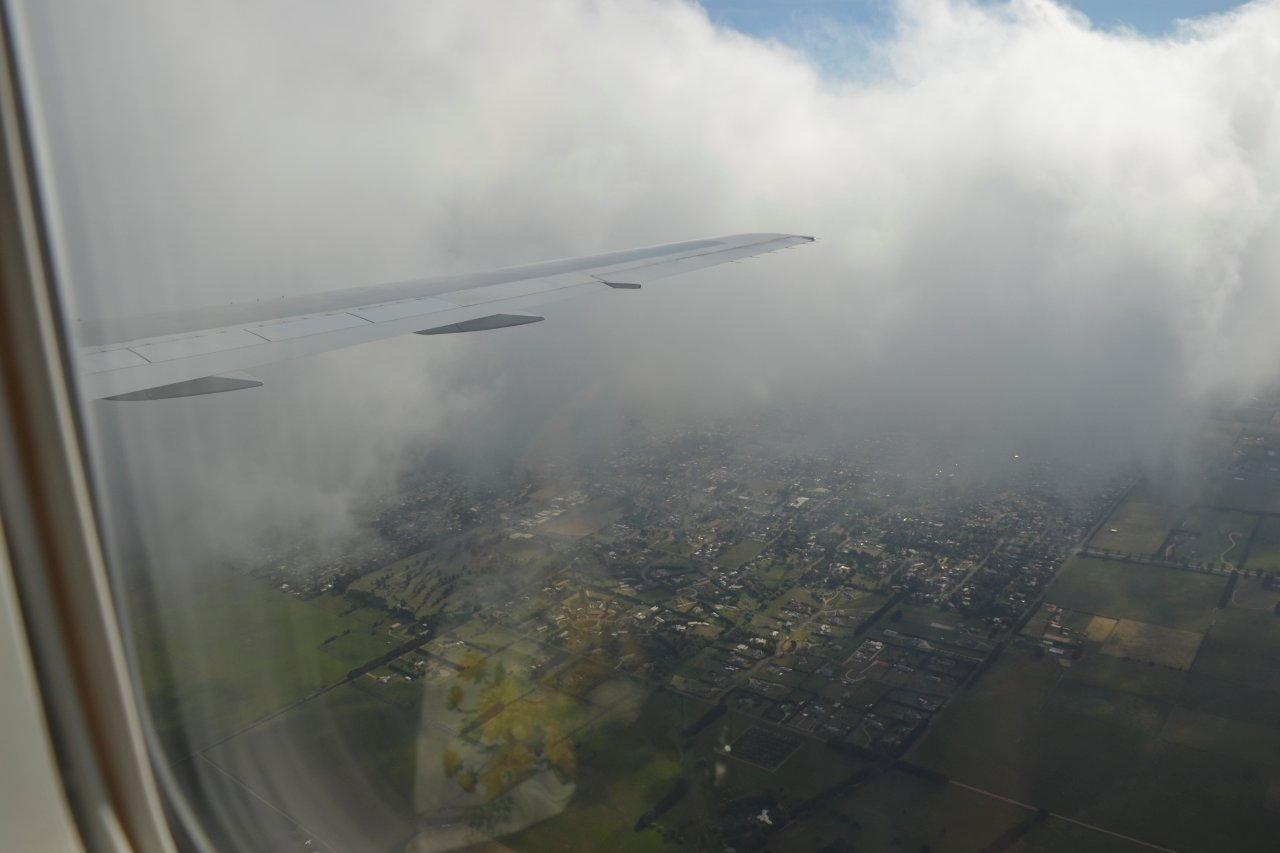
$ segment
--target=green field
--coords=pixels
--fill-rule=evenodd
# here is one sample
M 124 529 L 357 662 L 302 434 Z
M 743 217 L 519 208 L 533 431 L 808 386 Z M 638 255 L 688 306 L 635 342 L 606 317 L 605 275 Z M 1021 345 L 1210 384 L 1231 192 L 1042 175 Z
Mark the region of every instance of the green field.
M 1248 610 L 1263 611 L 1274 613 L 1276 608 L 1280 603 L 1280 590 L 1267 588 L 1262 578 L 1241 576 L 1231 596 L 1231 606 Z
M 383 848 L 405 840 L 412 834 L 414 813 L 429 810 L 428 794 L 433 777 L 439 777 L 438 767 L 418 760 L 427 753 L 422 744 L 433 735 L 414 712 L 396 709 L 350 685 L 343 685 L 209 750 L 202 759 L 235 779 L 276 810 L 284 813 L 334 849 Z M 231 782 L 208 773 L 202 793 L 214 808 Z M 280 785 L 281 773 L 300 784 Z M 437 795 L 454 793 L 446 788 Z
M 634 828 L 639 817 L 655 805 L 684 773 L 675 734 L 702 715 L 709 706 L 667 694 L 651 695 L 635 721 L 604 726 L 585 737 L 577 746 L 578 766 L 575 791 L 566 808 L 554 817 L 501 840 L 513 849 L 559 851 L 563 850 L 636 851 L 679 849 L 666 843 L 656 828 L 637 832 Z
M 514 540 L 495 534 L 473 532 L 457 536 L 363 576 L 350 586 L 350 592 L 367 596 L 379 607 L 406 609 L 418 618 L 469 613 L 474 608 L 506 597 L 514 590 L 535 582 L 557 566 L 555 546 L 548 540 L 536 539 Z
M 769 592 L 776 592 L 786 580 L 791 579 L 794 571 L 793 567 L 781 562 L 772 562 L 762 566 L 758 565 L 751 570 L 751 575 L 762 583 Z
M 741 817 L 732 817 L 734 804 L 760 797 L 770 798 L 788 810 L 842 782 L 863 763 L 830 750 L 825 744 L 770 726 L 735 712 L 725 713 L 688 741 L 679 734 L 712 706 L 665 693 L 648 694 L 638 717 L 626 726 L 605 726 L 585 736 L 578 745 L 579 769 L 575 794 L 563 813 L 501 841 L 517 850 L 600 850 L 720 849 L 740 829 Z M 736 757 L 724 747 L 739 743 L 747 731 L 775 734 L 797 744 L 774 771 Z M 637 819 L 651 808 L 683 778 L 690 785 L 687 793 L 650 829 L 636 831 Z
M 1115 790 L 1131 786 L 1141 765 L 1144 747 L 1163 720 L 1143 718 L 1143 725 L 1135 725 L 1122 706 L 1131 700 L 1159 718 L 1159 701 L 1110 697 L 1109 692 L 1058 687 L 1065 670 L 1049 657 L 1037 658 L 1028 651 L 1008 649 L 998 665 L 982 676 L 971 693 L 951 707 L 911 757 L 962 782 L 1085 820 L 1113 821 L 1112 802 Z
M 1249 512 L 1280 512 L 1280 482 L 1268 474 L 1229 474 L 1220 478 L 1208 492 L 1204 502 Z
M 1066 853 L 1084 850 L 1101 853 L 1138 853 L 1144 848 L 1054 818 L 1037 823 L 1031 810 L 955 785 L 926 782 L 902 772 L 887 772 L 808 819 L 788 827 L 770 840 L 769 850 L 803 853 L 819 850 L 977 851 L 1007 849 L 1017 851 L 1050 851 Z M 1000 842 L 1015 832 L 1020 837 L 1016 845 L 1002 848 Z
M 209 849 L 221 851 L 238 849 L 259 851 L 298 850 L 317 853 L 340 853 L 253 792 L 233 781 L 220 769 L 200 756 L 187 759 L 171 768 L 174 780 L 186 791 L 201 791 L 201 796 L 191 797 L 187 800 L 210 841 Z
M 1065 608 L 1114 618 L 1129 619 L 1181 630 L 1200 633 L 1207 629 L 1226 578 L 1186 571 L 1088 558 L 1076 558 L 1071 561 L 1048 591 L 1045 601 Z
M 1172 525 L 1176 523 L 1180 509 L 1177 505 L 1136 499 L 1132 497 L 1127 500 L 1101 525 L 1089 544 L 1095 548 L 1137 555 L 1151 555 L 1156 552 Z
M 1177 707 L 1169 716 L 1162 732 L 1162 738 L 1167 741 L 1237 759 L 1241 761 L 1273 765 L 1280 764 L 1280 729 L 1255 723 L 1248 723 Z
M 1209 676 L 1232 684 L 1266 690 L 1280 691 L 1280 619 L 1271 613 L 1231 608 L 1223 612 L 1205 638 L 1193 668 L 1194 673 Z
M 1244 567 L 1249 570 L 1280 571 L 1280 518 L 1268 517 L 1262 519 L 1258 527 Z
M 1177 539 L 1180 556 L 1184 556 L 1192 561 L 1215 567 L 1225 564 L 1234 567 L 1242 558 L 1257 517 L 1244 513 L 1198 507 L 1189 512 L 1179 529 Z
M 209 576 L 192 581 L 192 586 L 181 591 L 185 605 L 170 607 L 169 596 L 159 595 L 154 606 L 131 613 L 132 640 L 154 722 L 163 744 L 180 755 L 200 747 L 345 676 L 361 653 L 344 644 L 342 655 L 320 654 L 322 643 L 347 631 L 366 638 L 372 625 L 384 617 L 365 610 L 343 615 L 350 607 L 334 596 L 305 601 L 248 577 L 221 578 Z M 179 744 L 180 730 L 189 740 Z M 371 641 L 368 648 L 382 647 Z
M 742 565 L 754 558 L 764 550 L 766 543 L 752 539 L 745 539 L 728 548 L 716 561 L 721 566 L 732 568 Z
M 349 669 L 353 669 L 386 653 L 396 646 L 404 642 L 402 638 L 393 637 L 383 628 L 377 629 L 360 627 L 325 643 L 320 647 L 323 652 L 339 661 Z
M 511 649 L 487 657 L 468 646 L 469 655 L 486 663 L 477 680 L 448 666 L 411 682 L 384 669 L 320 694 L 208 750 L 194 762 L 210 808 L 217 809 L 245 788 L 287 821 L 272 832 L 287 839 L 295 821 L 326 849 L 401 849 L 421 831 L 431 843 L 468 844 L 505 831 L 528 829 L 530 846 L 536 849 L 538 826 L 569 822 L 553 830 L 557 839 L 576 831 L 585 845 L 599 828 L 590 805 L 606 790 L 619 801 L 610 804 L 616 835 L 598 849 L 655 849 L 656 832 L 633 833 L 634 820 L 664 794 L 662 787 L 680 767 L 672 752 L 653 748 L 704 712 L 707 706 L 679 699 L 647 701 L 648 692 L 630 679 L 613 678 L 597 685 L 581 700 L 512 675 L 498 679 L 493 665 Z M 568 776 L 546 767 L 522 764 L 523 744 L 536 744 L 537 754 L 567 756 Z M 277 785 L 282 768 L 305 784 Z M 476 624 L 475 639 L 487 636 L 490 626 Z M 392 688 L 411 699 L 390 701 Z M 452 759 L 464 773 L 444 771 Z M 605 727 L 607 733 L 593 733 L 586 725 Z
M 490 652 L 506 648 L 521 640 L 521 635 L 503 625 L 478 619 L 472 619 L 453 630 L 450 635 L 464 641 L 469 645 Z
M 1161 732 L 1172 706 L 1169 699 L 1142 695 L 1099 685 L 1089 681 L 1063 677 L 1052 690 L 1047 700 L 1057 711 L 1085 716 L 1120 727 L 1131 728 L 1148 735 L 1156 735 Z
M 1280 733 L 1259 724 L 1247 724 L 1182 708 L 1181 695 L 1195 675 L 1092 654 L 1071 668 L 1024 648 L 1012 647 L 960 702 L 954 704 L 911 757 L 964 783 L 1163 846 L 1194 850 L 1270 850 L 1280 830 L 1280 815 L 1262 807 L 1277 773 L 1269 757 L 1249 756 L 1250 742 L 1269 750 Z M 1056 849 L 1052 829 L 1031 849 Z
M 1265 725 L 1275 725 L 1280 718 L 1280 691 L 1263 687 L 1254 687 L 1235 683 L 1205 672 L 1198 672 L 1194 670 L 1188 674 L 1178 696 L 1179 705 L 1188 709 L 1239 720 L 1246 723 Z
M 1188 673 L 1163 667 L 1146 666 L 1101 654 L 1087 654 L 1083 659 L 1074 663 L 1069 673 L 1071 680 L 1159 700 L 1165 700 L 1179 695 L 1190 678 Z

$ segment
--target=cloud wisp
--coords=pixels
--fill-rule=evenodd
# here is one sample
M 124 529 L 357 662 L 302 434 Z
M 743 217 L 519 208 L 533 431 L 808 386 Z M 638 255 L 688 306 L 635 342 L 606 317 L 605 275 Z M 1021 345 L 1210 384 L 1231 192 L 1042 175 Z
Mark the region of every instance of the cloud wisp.
M 265 390 L 146 406 L 94 406 L 91 415 L 113 457 L 105 479 L 149 508 L 142 539 L 178 541 L 198 528 L 213 551 L 234 545 L 212 531 L 305 523 L 319 531 L 341 529 L 353 504 L 394 488 L 396 472 L 440 434 L 462 433 L 510 450 L 567 405 L 691 417 L 788 405 L 842 416 L 855 410 L 1019 442 L 1029 436 L 1110 447 L 1119 457 L 1168 428 L 1177 413 L 1217 395 L 1241 396 L 1277 379 L 1280 350 L 1280 42 L 1280 2 L 1258 2 L 1157 38 L 1093 29 L 1082 15 L 1044 0 L 979 5 L 961 0 L 902 0 L 876 53 L 885 65 L 871 82 L 830 78 L 796 50 L 714 27 L 699 6 L 677 1 L 559 0 L 478 10 L 474 3 L 283 5 L 148 5 L 148 15 L 110 15 L 90 4 L 25 9 L 64 249 L 61 273 L 80 317 L 216 304 L 741 231 L 790 230 L 819 235 L 818 245 L 628 293 L 564 304 L 542 326 L 451 341 L 398 340 L 261 371 Z

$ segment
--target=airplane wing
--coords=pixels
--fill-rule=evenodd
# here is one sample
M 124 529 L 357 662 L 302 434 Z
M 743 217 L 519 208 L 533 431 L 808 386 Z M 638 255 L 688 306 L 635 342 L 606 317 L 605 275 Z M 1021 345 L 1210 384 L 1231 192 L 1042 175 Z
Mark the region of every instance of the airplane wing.
M 87 399 L 149 400 L 198 395 L 258 386 L 263 383 L 240 372 L 247 368 L 408 333 L 435 335 L 495 329 L 542 321 L 533 307 L 592 291 L 637 288 L 647 282 L 812 241 L 812 237 L 781 234 L 744 234 L 519 266 L 488 272 L 354 288 L 314 295 L 121 319 L 80 322 L 76 331 L 79 392 Z

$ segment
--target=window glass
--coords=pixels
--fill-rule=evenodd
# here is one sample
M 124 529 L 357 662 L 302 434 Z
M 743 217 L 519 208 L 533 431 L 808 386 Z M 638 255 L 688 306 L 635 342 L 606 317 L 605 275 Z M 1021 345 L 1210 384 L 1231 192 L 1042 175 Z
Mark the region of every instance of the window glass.
M 1280 832 L 1280 242 L 1280 3 L 898 2 L 175 3 L 13 3 L 55 264 L 113 580 L 156 761 L 217 850 L 447 850 L 493 841 L 511 849 L 884 850 L 1270 849 Z M 784 248 L 736 235 L 817 235 Z

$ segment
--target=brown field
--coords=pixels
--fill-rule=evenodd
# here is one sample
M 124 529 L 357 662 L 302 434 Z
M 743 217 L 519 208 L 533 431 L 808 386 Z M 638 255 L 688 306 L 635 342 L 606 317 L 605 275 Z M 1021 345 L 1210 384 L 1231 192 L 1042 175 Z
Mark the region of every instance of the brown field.
M 1085 635 L 1087 640 L 1095 642 L 1105 642 L 1110 636 L 1117 625 L 1119 620 L 1112 618 L 1100 616 L 1093 616 L 1085 631 Z
M 604 519 L 578 515 L 572 515 L 557 519 L 553 522 L 547 524 L 546 528 L 548 532 L 571 537 L 578 538 L 592 534 L 599 530 L 604 525 Z
M 1203 638 L 1203 634 L 1164 627 L 1122 618 L 1114 627 L 1101 649 L 1103 654 L 1186 670 L 1190 669 Z
M 606 506 L 600 505 L 571 510 L 559 517 L 547 522 L 544 528 L 548 533 L 575 538 L 579 538 L 592 535 L 608 524 L 612 523 L 620 513 Z

